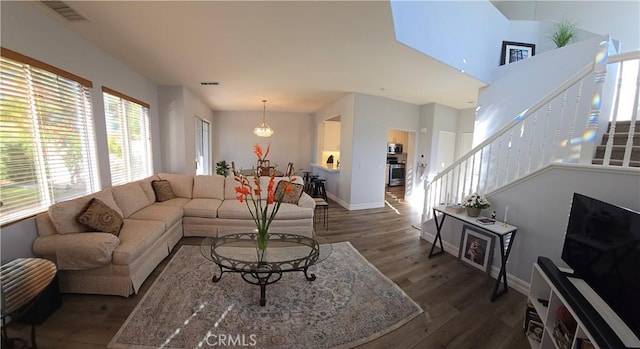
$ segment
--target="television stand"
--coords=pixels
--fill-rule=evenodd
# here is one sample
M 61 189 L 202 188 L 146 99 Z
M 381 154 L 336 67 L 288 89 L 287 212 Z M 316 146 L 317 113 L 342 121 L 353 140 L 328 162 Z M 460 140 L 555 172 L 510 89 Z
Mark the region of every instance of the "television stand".
M 631 331 L 610 309 L 604 310 L 598 304 L 608 307 L 583 280 L 569 277 L 559 269 L 550 259 L 543 257 L 538 257 L 538 262 L 534 263 L 528 298 L 530 305 L 525 318 L 524 329 L 527 334 L 532 348 L 640 348 L 640 341 Z M 572 323 L 576 328 L 563 330 L 563 325 L 567 322 Z M 533 311 L 530 307 L 534 309 L 538 318 L 531 320 Z M 558 321 L 566 318 L 572 321 Z M 561 335 L 568 332 L 568 336 Z

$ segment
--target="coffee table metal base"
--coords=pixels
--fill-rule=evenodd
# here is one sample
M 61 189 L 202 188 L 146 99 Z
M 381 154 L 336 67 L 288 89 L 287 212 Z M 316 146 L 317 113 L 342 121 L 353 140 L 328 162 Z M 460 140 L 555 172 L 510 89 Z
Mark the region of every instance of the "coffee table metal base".
M 270 270 L 265 263 L 264 270 L 250 272 L 248 271 L 242 271 L 224 268 L 223 266 L 218 265 L 221 274 L 212 276 L 212 282 L 216 283 L 221 280 L 224 273 L 239 273 L 244 281 L 251 284 L 260 286 L 260 306 L 266 306 L 266 286 L 275 283 L 281 279 L 283 273 L 288 272 L 303 272 L 307 281 L 312 281 L 316 280 L 316 275 L 308 272 L 309 267 L 287 270 Z

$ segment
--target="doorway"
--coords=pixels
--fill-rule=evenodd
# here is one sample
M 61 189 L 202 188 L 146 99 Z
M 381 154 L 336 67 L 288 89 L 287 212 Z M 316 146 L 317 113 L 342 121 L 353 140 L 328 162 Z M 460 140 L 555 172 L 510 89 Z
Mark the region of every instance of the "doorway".
M 195 119 L 195 142 L 196 164 L 196 175 L 211 175 L 211 159 L 210 150 L 211 148 L 210 123 L 196 116 Z
M 413 148 L 409 143 L 409 132 L 395 129 L 387 130 L 386 162 L 385 171 L 385 180 L 384 184 L 385 200 L 390 201 L 401 202 L 405 200 L 407 187 L 411 187 L 413 182 L 411 174 L 413 171 L 409 161 L 410 156 L 409 151 Z

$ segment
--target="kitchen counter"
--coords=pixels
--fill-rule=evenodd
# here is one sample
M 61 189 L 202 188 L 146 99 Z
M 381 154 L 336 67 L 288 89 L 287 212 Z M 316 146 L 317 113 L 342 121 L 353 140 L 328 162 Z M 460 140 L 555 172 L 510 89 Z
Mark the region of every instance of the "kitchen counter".
M 338 168 L 334 163 L 332 167 L 329 163 L 329 167 L 327 164 L 319 164 L 315 163 L 310 165 L 312 166 L 312 167 L 329 172 L 335 173 L 340 172 L 340 168 Z

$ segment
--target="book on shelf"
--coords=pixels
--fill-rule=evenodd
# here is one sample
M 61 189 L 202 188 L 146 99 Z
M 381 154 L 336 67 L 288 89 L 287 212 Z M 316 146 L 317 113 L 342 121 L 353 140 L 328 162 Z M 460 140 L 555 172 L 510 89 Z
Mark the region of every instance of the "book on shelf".
M 577 343 L 576 348 L 579 349 L 595 349 L 595 347 L 593 343 L 588 339 L 582 338 L 578 338 L 576 342 Z
M 535 321 L 531 320 L 528 324 L 526 335 L 532 340 L 537 342 L 541 342 L 544 329 L 542 322 Z
M 529 301 L 528 303 L 527 301 L 527 308 L 525 313 L 525 317 L 523 327 L 526 334 L 528 335 L 529 330 L 531 321 L 532 322 L 537 323 L 542 323 L 542 321 L 540 317 L 535 309 L 533 304 Z

